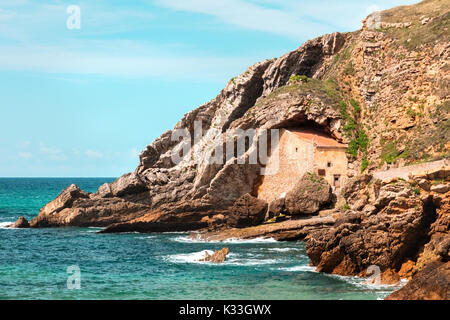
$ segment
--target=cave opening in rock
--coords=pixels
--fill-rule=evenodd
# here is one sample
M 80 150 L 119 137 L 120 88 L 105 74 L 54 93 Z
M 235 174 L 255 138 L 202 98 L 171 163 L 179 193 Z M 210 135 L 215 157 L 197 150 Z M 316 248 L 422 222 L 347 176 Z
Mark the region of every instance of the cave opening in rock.
M 420 253 L 423 251 L 425 244 L 429 242 L 431 237 L 429 233 L 431 229 L 431 225 L 436 221 L 437 217 L 437 208 L 433 200 L 433 197 L 430 196 L 429 198 L 425 200 L 422 208 L 423 212 L 420 227 L 418 228 L 419 232 L 415 235 L 415 239 L 411 241 L 412 245 L 408 249 L 405 255 L 405 258 L 403 262 L 410 260 L 416 261 Z M 400 264 L 398 267 L 402 266 Z

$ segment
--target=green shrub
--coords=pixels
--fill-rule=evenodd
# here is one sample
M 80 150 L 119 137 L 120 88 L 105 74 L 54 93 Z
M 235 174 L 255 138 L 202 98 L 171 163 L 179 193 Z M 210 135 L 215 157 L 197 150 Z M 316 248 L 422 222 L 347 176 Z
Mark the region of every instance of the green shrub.
M 356 100 L 352 99 L 351 100 L 351 104 L 356 112 L 359 114 L 361 112 L 361 108 L 359 104 Z
M 358 142 L 359 146 L 361 149 L 362 150 L 366 150 L 369 144 L 369 140 L 367 135 L 364 129 L 362 129 L 359 131 Z
M 356 158 L 357 156 L 358 150 L 359 148 L 357 140 L 353 139 L 352 139 L 349 144 L 348 147 L 347 152 L 352 155 L 352 156 Z
M 361 165 L 361 173 L 365 171 L 369 165 L 369 162 L 367 158 L 367 154 L 366 154 L 363 159 Z
M 304 82 L 308 82 L 308 77 L 304 75 L 291 75 L 289 81 L 289 83 L 295 83 Z

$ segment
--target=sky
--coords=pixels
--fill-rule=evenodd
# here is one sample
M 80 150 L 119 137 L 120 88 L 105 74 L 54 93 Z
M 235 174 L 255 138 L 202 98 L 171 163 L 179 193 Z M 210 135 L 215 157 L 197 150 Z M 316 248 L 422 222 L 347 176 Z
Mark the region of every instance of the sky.
M 117 177 L 137 168 L 139 152 L 164 132 L 173 128 L 185 113 L 214 98 L 230 79 L 243 72 L 251 65 L 264 59 L 278 57 L 297 48 L 307 40 L 326 33 L 353 31 L 361 28 L 361 20 L 371 12 L 417 2 L 409 0 L 353 0 L 349 1 L 259 0 L 134 0 L 62 1 L 0 0 L 0 177 Z M 79 9 L 79 13 L 70 10 L 72 5 Z

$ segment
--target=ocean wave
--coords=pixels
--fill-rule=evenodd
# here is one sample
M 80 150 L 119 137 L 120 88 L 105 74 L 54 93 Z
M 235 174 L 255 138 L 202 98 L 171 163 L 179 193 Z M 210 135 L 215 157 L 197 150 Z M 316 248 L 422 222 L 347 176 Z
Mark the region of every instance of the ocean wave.
M 5 228 L 9 225 L 14 224 L 14 222 L 0 222 L 0 229 L 18 229 L 16 228 Z
M 205 263 L 203 262 L 198 260 L 205 258 L 206 253 L 211 254 L 214 252 L 210 250 L 204 250 L 202 251 L 183 254 L 177 254 L 166 257 L 166 259 L 172 262 L 179 263 Z
M 210 262 L 200 261 L 201 259 L 205 258 L 206 253 L 211 254 L 214 252 L 210 250 L 203 250 L 203 251 L 181 254 L 177 254 L 168 256 L 163 258 L 173 263 L 198 263 L 214 265 L 218 266 L 222 265 L 233 266 L 253 266 L 260 265 L 273 264 L 280 263 L 280 261 L 275 259 L 254 259 L 244 258 L 239 254 L 233 253 L 229 253 L 227 259 L 224 263 L 219 264 Z
M 191 236 L 180 236 L 172 239 L 172 240 L 176 242 L 191 243 L 225 243 L 234 244 L 257 243 L 275 243 L 278 241 L 273 238 L 266 238 L 258 237 L 260 238 L 249 239 L 231 238 L 223 240 L 208 240 L 204 239 L 199 236 L 195 237 Z
M 388 284 L 370 283 L 368 278 L 363 278 L 355 276 L 345 276 L 333 274 L 325 274 L 324 272 L 324 275 L 338 279 L 342 280 L 355 286 L 362 288 L 376 290 L 388 290 L 389 293 L 393 290 L 400 288 L 407 283 L 407 279 L 402 279 L 399 284 Z
M 265 250 L 275 252 L 286 252 L 295 251 L 299 252 L 297 251 L 302 251 L 302 249 L 298 248 L 260 248 L 260 250 Z
M 239 266 L 253 266 L 271 264 L 275 264 L 280 263 L 280 261 L 275 259 L 247 259 L 237 258 L 235 259 L 231 258 L 225 262 L 226 265 Z
M 291 272 L 317 272 L 315 267 L 307 265 L 302 265 L 298 266 L 278 268 L 278 270 L 281 270 Z

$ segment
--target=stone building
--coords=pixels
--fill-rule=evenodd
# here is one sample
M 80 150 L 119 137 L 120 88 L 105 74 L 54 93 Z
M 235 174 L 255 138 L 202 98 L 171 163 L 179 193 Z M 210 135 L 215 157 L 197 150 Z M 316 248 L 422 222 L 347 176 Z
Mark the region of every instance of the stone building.
M 257 187 L 256 191 L 259 198 L 270 202 L 281 197 L 294 186 L 301 177 L 307 172 L 314 173 L 322 177 L 332 186 L 334 191 L 340 190 L 343 186 L 345 182 L 347 170 L 347 157 L 346 152 L 347 146 L 338 142 L 329 135 L 313 129 L 281 129 L 278 147 L 278 152 L 272 154 L 269 159 L 267 166 L 273 169 L 278 167 L 278 170 L 273 170 L 274 174 L 263 176 L 261 182 Z

